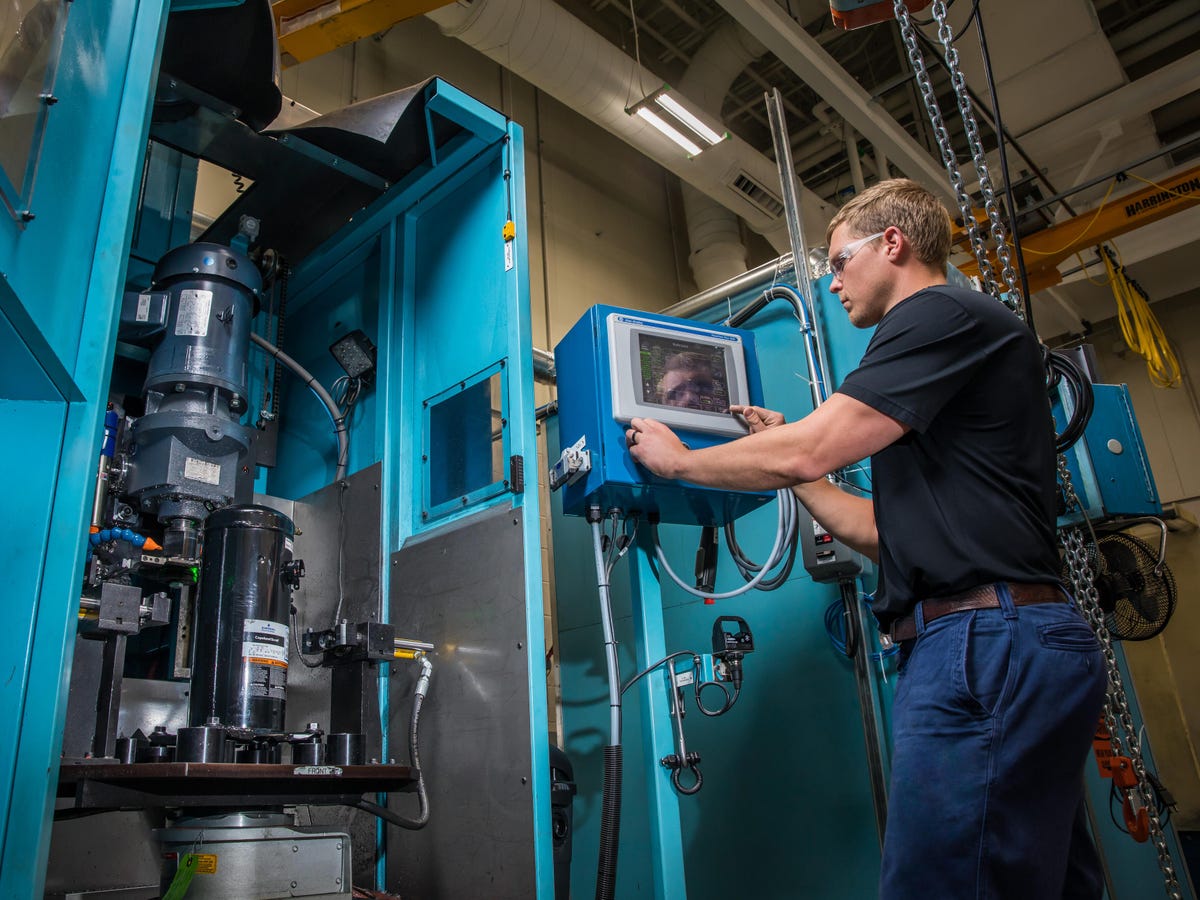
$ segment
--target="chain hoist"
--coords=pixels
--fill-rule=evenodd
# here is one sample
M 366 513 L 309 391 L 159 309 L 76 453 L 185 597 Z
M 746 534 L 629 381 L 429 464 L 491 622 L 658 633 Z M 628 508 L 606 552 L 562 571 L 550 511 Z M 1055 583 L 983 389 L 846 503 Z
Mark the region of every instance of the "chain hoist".
M 930 9 L 938 26 L 938 38 L 943 47 L 946 66 L 949 73 L 977 173 L 992 236 L 1007 292 L 1007 299 L 999 296 L 1024 322 L 1025 318 L 1022 296 L 1012 262 L 1007 233 L 999 209 L 985 152 L 964 76 L 958 64 L 958 55 L 953 43 L 953 33 L 947 21 L 947 6 L 944 0 L 935 0 Z
M 1136 775 L 1136 795 L 1146 815 L 1150 839 L 1155 848 L 1167 895 L 1174 900 L 1182 900 L 1183 895 L 1158 810 L 1157 798 L 1147 776 L 1140 742 L 1124 686 L 1118 662 L 1094 580 L 1095 576 L 1081 527 L 1062 528 L 1062 539 L 1073 592 L 1079 609 L 1094 630 L 1101 646 L 1108 678 L 1108 688 L 1103 714 L 1115 756 L 1129 758 Z M 1074 489 L 1065 456 L 1058 456 L 1058 473 L 1068 510 L 1077 509 L 1083 514 L 1083 507 Z
M 904 0 L 894 0 L 894 12 L 934 133 L 943 162 L 949 174 L 979 267 L 984 288 L 1025 321 L 1023 302 L 978 127 L 947 19 L 947 6 L 944 0 L 934 0 L 932 11 L 966 133 L 985 206 L 1007 296 L 1000 290 L 981 234 L 977 228 L 958 163 L 916 35 L 916 31 Z M 1061 536 L 1076 602 L 1096 634 L 1104 656 L 1108 683 L 1104 715 L 1115 755 L 1129 758 L 1137 777 L 1136 795 L 1147 815 L 1150 838 L 1154 844 L 1167 895 L 1175 900 L 1182 900 L 1183 895 L 1158 813 L 1156 794 L 1150 784 L 1116 656 L 1094 581 L 1095 577 L 1080 527 L 1063 529 Z M 1058 455 L 1058 473 L 1069 510 L 1082 507 L 1073 487 L 1065 456 Z
M 894 0 L 895 15 L 900 25 L 901 33 L 927 113 L 930 119 L 943 163 L 947 169 L 973 250 L 980 268 L 981 279 L 987 292 L 999 298 L 999 292 L 984 240 L 977 225 L 953 147 L 938 104 L 934 88 L 917 41 L 915 28 L 904 0 Z

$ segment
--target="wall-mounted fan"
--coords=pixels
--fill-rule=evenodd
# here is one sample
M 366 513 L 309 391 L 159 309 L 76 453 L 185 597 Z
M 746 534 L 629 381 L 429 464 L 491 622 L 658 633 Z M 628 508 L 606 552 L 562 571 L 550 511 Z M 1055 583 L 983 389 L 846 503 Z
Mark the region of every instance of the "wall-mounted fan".
M 1138 641 L 1154 637 L 1164 629 L 1174 611 L 1177 597 L 1176 584 L 1172 573 L 1163 560 L 1162 552 L 1157 553 L 1145 542 L 1124 532 L 1112 532 L 1099 535 L 1097 544 L 1088 547 L 1088 557 L 1095 575 L 1095 584 L 1107 628 L 1115 639 Z

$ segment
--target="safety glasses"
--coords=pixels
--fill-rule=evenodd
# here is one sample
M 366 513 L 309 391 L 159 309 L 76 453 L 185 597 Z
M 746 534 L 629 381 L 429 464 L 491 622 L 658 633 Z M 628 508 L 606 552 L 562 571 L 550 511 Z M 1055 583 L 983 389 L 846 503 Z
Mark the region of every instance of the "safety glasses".
M 848 262 L 868 243 L 883 236 L 887 232 L 879 232 L 869 236 L 853 241 L 845 246 L 835 257 L 831 258 L 829 263 L 830 269 L 834 276 L 840 280 L 844 269 Z

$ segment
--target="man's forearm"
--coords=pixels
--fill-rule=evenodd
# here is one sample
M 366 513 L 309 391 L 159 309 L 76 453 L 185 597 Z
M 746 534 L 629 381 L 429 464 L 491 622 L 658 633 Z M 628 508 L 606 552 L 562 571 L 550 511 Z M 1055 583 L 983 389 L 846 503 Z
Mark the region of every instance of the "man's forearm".
M 792 488 L 796 497 L 823 528 L 841 542 L 877 562 L 879 551 L 879 539 L 871 500 L 846 493 L 824 478 L 816 481 L 797 485 Z

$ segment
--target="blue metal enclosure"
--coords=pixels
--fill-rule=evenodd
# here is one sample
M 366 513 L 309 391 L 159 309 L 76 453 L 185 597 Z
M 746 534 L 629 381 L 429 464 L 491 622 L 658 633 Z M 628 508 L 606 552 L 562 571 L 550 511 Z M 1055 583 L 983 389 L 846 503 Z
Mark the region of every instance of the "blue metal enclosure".
M 385 883 L 424 893 L 440 890 L 466 895 L 488 888 L 497 898 L 553 895 L 548 756 L 540 536 L 537 490 L 531 329 L 528 294 L 522 134 L 519 127 L 436 78 L 423 88 L 427 121 L 445 119 L 463 128 L 460 135 L 435 150 L 432 165 L 416 170 L 300 263 L 289 282 L 289 353 L 320 380 L 331 384 L 341 371 L 328 350 L 332 339 L 359 328 L 379 349 L 375 385 L 354 413 L 348 470 L 351 474 L 380 463 L 382 569 L 376 573 L 382 617 L 434 643 L 437 667 L 421 752 L 431 771 L 434 818 L 427 833 L 392 835 Z M 283 393 L 277 463 L 261 483 L 271 496 L 299 499 L 330 482 L 337 459 L 328 416 L 303 385 L 289 384 Z M 446 570 L 429 560 L 461 552 L 467 534 L 476 555 L 455 571 L 472 576 L 467 586 L 445 583 Z M 485 564 L 495 531 L 516 527 L 501 554 L 517 567 L 508 574 L 470 569 Z M 517 807 L 517 840 L 494 833 L 496 796 Z M 380 704 L 391 731 L 390 752 L 402 756 L 408 720 Z M 470 683 L 507 699 L 472 707 Z M 490 738 L 465 745 L 457 736 L 486 726 Z M 463 792 L 482 793 L 475 814 Z M 460 644 L 476 640 L 475 655 L 465 657 Z M 463 863 L 463 842 L 474 848 L 471 863 Z M 510 662 L 506 669 L 488 668 L 496 657 Z M 515 223 L 515 237 L 505 237 L 505 222 Z
M 428 831 L 399 840 L 385 830 L 357 852 L 376 869 L 377 881 L 412 891 L 520 898 L 553 895 L 540 529 L 536 461 L 523 136 L 506 118 L 437 78 L 392 97 L 405 132 L 391 145 L 365 146 L 360 133 L 318 122 L 316 133 L 259 135 L 199 94 L 193 118 L 149 121 L 168 4 L 72 4 L 53 93 L 57 100 L 38 143 L 43 184 L 0 185 L 15 214 L 0 217 L 0 402 L 15 438 L 4 445 L 8 470 L 20 473 L 2 544 L 15 590 L 1 656 L 9 667 L 0 702 L 13 736 L 0 753 L 4 816 L 0 823 L 0 897 L 42 895 L 89 521 L 111 371 L 131 385 L 147 351 L 115 342 L 125 286 L 144 289 L 157 259 L 188 238 L 197 157 L 182 149 L 201 144 L 223 165 L 282 176 L 250 198 L 274 240 L 292 241 L 288 353 L 328 384 L 340 374 L 328 346 L 349 331 L 361 328 L 378 348 L 378 372 L 351 419 L 347 479 L 332 486 L 338 462 L 330 419 L 303 384 L 282 384 L 271 468 L 240 472 L 274 503 L 298 507 L 314 542 L 338 515 L 338 491 L 355 491 L 352 506 L 354 536 L 379 543 L 355 558 L 375 560 L 354 607 L 430 640 L 438 672 L 424 718 L 424 753 L 436 815 Z M 399 665 L 379 665 L 378 753 L 382 760 L 407 757 L 409 679 Z M 332 171 L 349 182 L 321 199 L 334 233 L 304 247 L 296 235 L 305 230 L 286 203 L 308 198 L 305 177 Z M 249 427 L 275 398 L 270 359 L 254 350 L 242 417 Z M 236 212 L 212 225 L 205 239 L 248 249 Z M 280 341 L 278 308 L 258 315 L 254 330 Z M 338 155 L 339 150 L 398 174 L 379 176 Z M 487 728 L 485 740 L 463 743 L 461 734 Z M 454 552 L 466 558 L 453 566 L 440 561 Z M 474 851 L 464 866 L 463 841 Z
M 167 6 L 165 0 L 127 3 L 61 3 L 55 13 L 65 26 L 57 69 L 49 67 L 47 81 L 31 86 L 58 98 L 47 113 L 24 179 L 17 179 L 19 196 L 5 196 L 17 215 L 0 211 L 0 409 L 11 436 L 0 452 L 6 471 L 13 473 L 0 536 L 0 554 L 11 590 L 0 650 L 6 673 L 0 681 L 0 714 L 11 730 L 0 754 L 0 898 L 41 897 L 62 732 L 93 479 L 100 446 L 112 348 L 146 140 L 158 52 Z
M 865 735 L 852 663 L 832 644 L 824 622 L 827 607 L 839 601 L 837 585 L 816 584 L 798 567 L 781 589 L 707 604 L 660 580 L 647 543 L 638 555 L 613 571 L 612 592 L 623 680 L 669 651 L 688 649 L 703 653 L 716 615 L 745 617 L 756 637 L 757 651 L 746 658 L 742 698 L 728 714 L 712 720 L 695 714 L 686 720 L 689 747 L 703 754 L 704 787 L 695 797 L 675 794 L 659 758 L 672 751 L 666 680 L 656 675 L 625 695 L 626 751 L 617 895 L 622 897 L 715 898 L 877 897 L 880 845 L 869 780 Z M 603 648 L 588 532 L 582 520 L 564 515 L 556 498 L 553 525 L 566 748 L 576 765 L 574 894 L 585 897 L 593 890 L 599 830 L 602 763 L 599 756 L 608 730 Z M 785 304 L 773 304 L 743 327 L 753 329 L 762 375 L 764 404 L 793 420 L 812 411 L 797 319 Z M 1108 815 L 1109 782 L 1100 780 L 1090 759 L 1084 772 L 1089 785 L 1091 821 L 1104 861 L 1110 899 L 1139 900 L 1163 890 L 1154 849 L 1119 832 Z M 813 285 L 835 385 L 858 364 L 872 333 L 851 327 L 825 277 Z M 869 635 L 878 708 L 870 712 L 886 736 L 896 664 Z M 766 554 L 775 526 L 772 506 L 739 519 L 737 539 L 752 557 Z M 667 557 L 685 566 L 696 551 L 699 528 L 665 525 L 660 531 Z M 739 582 L 731 558 L 721 547 L 716 590 L 727 590 Z M 700 317 L 710 321 L 748 302 L 759 290 L 750 290 Z M 1168 825 L 1167 840 L 1176 861 L 1183 859 L 1174 831 Z M 872 572 L 858 580 L 863 592 L 872 589 Z M 869 465 L 856 478 L 869 490 Z M 1148 740 L 1143 742 L 1148 766 L 1153 758 Z M 890 748 L 881 747 L 885 771 Z
M 564 446 L 578 445 L 588 455 L 590 470 L 577 481 L 564 486 L 563 502 L 570 514 L 583 515 L 588 504 L 658 513 L 663 522 L 700 520 L 704 524 L 722 524 L 766 503 L 771 494 L 729 493 L 670 482 L 637 468 L 624 448 L 628 413 L 615 414 L 614 392 L 624 389 L 631 412 L 671 420 L 683 440 L 696 449 L 730 439 L 730 435 L 715 434 L 704 417 L 719 418 L 710 412 L 678 409 L 651 401 L 634 403 L 631 392 L 635 384 L 645 390 L 652 378 L 649 348 L 636 355 L 613 339 L 614 328 L 622 327 L 640 342 L 670 343 L 679 354 L 678 348 L 711 348 L 718 339 L 726 344 L 718 363 L 723 407 L 731 403 L 761 404 L 762 390 L 752 334 L 725 328 L 693 331 L 672 318 L 600 305 L 590 308 L 555 348 L 559 419 Z M 728 422 L 734 436 L 740 431 L 736 423 Z

